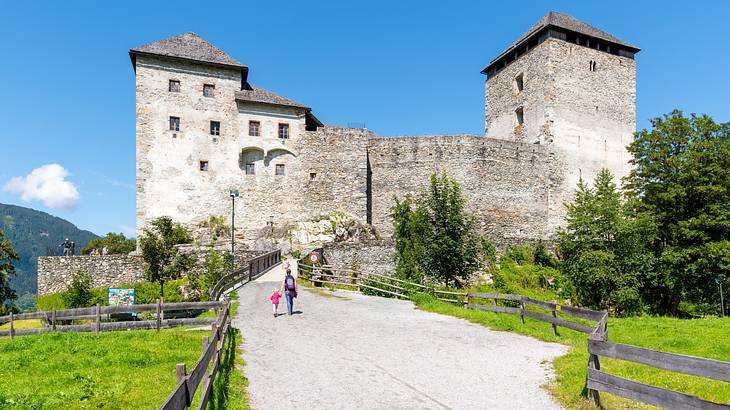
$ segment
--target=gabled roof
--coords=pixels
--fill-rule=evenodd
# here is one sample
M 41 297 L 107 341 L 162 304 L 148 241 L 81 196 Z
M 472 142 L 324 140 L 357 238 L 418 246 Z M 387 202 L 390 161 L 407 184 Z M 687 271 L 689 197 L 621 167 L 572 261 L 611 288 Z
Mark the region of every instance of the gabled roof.
M 310 107 L 272 92 L 247 83 L 241 91 L 237 91 L 235 95 L 237 100 L 247 101 L 273 105 L 286 106 L 308 109 Z
M 244 69 L 248 67 L 241 63 L 226 53 L 216 47 L 195 33 L 191 32 L 187 32 L 182 34 L 137 47 L 130 50 L 130 55 L 139 54 L 147 54 L 201 62 L 219 66 L 225 66 Z
M 512 50 L 520 45 L 539 31 L 549 26 L 558 27 L 591 37 L 613 43 L 639 52 L 639 49 L 631 44 L 620 39 L 608 33 L 590 25 L 572 16 L 562 13 L 554 11 L 550 11 L 537 23 L 533 26 L 501 54 L 492 60 L 490 64 L 495 62 L 506 53 Z

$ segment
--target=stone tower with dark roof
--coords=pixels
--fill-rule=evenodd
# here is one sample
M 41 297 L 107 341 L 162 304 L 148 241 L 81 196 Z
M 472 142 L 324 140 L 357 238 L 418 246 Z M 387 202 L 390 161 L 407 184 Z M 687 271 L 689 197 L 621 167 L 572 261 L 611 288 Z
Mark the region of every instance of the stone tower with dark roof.
M 568 15 L 551 11 L 483 69 L 482 73 L 486 75 L 486 137 L 551 146 L 556 162 L 561 164 L 565 176 L 563 189 L 557 190 L 562 198 L 553 198 L 557 206 L 562 206 L 562 200 L 569 200 L 580 176 L 589 182 L 601 168 L 609 168 L 618 179 L 629 172 L 629 156 L 625 149 L 635 132 L 636 68 L 634 57 L 638 48 L 616 37 Z

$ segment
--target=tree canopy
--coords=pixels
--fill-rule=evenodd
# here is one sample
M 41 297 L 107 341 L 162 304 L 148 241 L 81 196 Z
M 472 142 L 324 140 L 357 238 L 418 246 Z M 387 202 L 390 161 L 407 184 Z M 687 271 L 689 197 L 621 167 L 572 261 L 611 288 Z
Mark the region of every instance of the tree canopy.
M 150 224 L 150 228 L 146 228 L 140 241 L 142 257 L 145 267 L 144 274 L 147 281 L 160 283 L 160 296 L 164 298 L 164 281 L 178 279 L 183 273 L 190 270 L 194 262 L 190 255 L 180 254 L 176 245 L 190 243 L 192 238 L 185 228 L 178 223 L 174 223 L 170 217 L 163 216 L 153 220 Z
M 6 240 L 4 231 L 0 228 L 0 312 L 5 311 L 4 302 L 12 300 L 16 298 L 16 294 L 10 286 L 10 278 L 15 275 L 15 270 L 12 262 L 18 260 L 18 256 L 13 247 L 12 243 L 7 238 Z
M 81 255 L 87 255 L 93 251 L 96 248 L 101 250 L 103 247 L 107 247 L 109 254 L 128 254 L 136 249 L 136 239 L 127 239 L 123 233 L 108 232 L 105 237 L 101 238 L 92 239 L 85 247 L 81 249 Z

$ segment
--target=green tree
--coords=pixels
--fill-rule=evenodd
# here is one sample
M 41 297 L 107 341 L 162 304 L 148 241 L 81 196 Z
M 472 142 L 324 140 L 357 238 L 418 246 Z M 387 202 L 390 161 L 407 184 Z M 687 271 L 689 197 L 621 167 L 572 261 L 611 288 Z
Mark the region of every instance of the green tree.
M 730 275 L 730 172 L 730 123 L 715 123 L 711 117 L 692 115 L 685 117 L 681 111 L 675 110 L 651 121 L 652 129 L 639 131 L 628 148 L 632 156 L 633 169 L 626 181 L 637 211 L 652 214 L 658 226 L 658 235 L 652 244 L 658 261 L 657 275 L 652 279 L 650 292 L 658 311 L 675 315 L 680 313 L 680 303 L 684 301 L 696 304 L 711 303 L 718 307 L 718 291 L 715 279 L 727 280 Z
M 164 281 L 178 279 L 182 274 L 192 268 L 194 261 L 191 256 L 179 253 L 176 245 L 190 243 L 191 238 L 187 230 L 178 223 L 174 223 L 170 217 L 163 216 L 153 220 L 150 224 L 151 228 L 146 228 L 140 241 L 142 259 L 145 265 L 144 275 L 147 281 L 160 283 L 160 297 L 164 297 Z
M 110 254 L 128 254 L 136 249 L 136 239 L 127 239 L 123 233 L 108 232 L 105 237 L 91 240 L 85 247 L 81 249 L 81 255 L 87 255 L 93 251 L 93 249 L 97 248 L 101 249 L 106 246 Z
M 62 293 L 62 299 L 66 308 L 78 308 L 91 306 L 97 303 L 98 301 L 92 289 L 92 278 L 90 274 L 78 271 L 74 274 L 68 290 Z
M 609 309 L 618 314 L 629 314 L 637 312 L 643 308 L 642 291 L 653 274 L 654 262 L 649 244 L 654 236 L 655 228 L 648 215 L 635 213 L 622 201 L 613 179 L 613 175 L 606 169 L 602 169 L 596 177 L 593 188 L 587 187 L 583 181 L 579 181 L 575 201 L 567 206 L 567 227 L 559 232 L 559 249 L 564 261 L 562 267 L 574 287 L 574 300 L 584 306 L 603 309 Z
M 7 302 L 15 299 L 16 295 L 9 283 L 11 276 L 15 276 L 15 269 L 13 265 L 13 261 L 17 261 L 19 258 L 10 240 L 6 239 L 4 231 L 0 228 L 0 310 L 5 311 L 4 307 Z
M 429 186 L 423 190 L 416 200 L 407 196 L 403 202 L 396 200 L 392 212 L 394 223 L 394 234 L 396 245 L 396 273 L 401 277 L 417 280 L 424 277 L 433 281 L 451 285 L 462 286 L 470 276 L 481 268 L 485 259 L 484 252 L 489 252 L 490 248 L 484 244 L 476 229 L 473 217 L 464 210 L 465 202 L 458 183 L 444 172 L 431 175 Z

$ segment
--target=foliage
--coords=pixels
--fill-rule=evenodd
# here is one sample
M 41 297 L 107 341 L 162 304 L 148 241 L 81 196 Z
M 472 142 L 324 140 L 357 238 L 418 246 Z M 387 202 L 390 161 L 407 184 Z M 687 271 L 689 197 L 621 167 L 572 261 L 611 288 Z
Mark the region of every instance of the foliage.
M 716 123 L 708 116 L 684 116 L 681 111 L 676 110 L 652 121 L 652 129 L 639 131 L 629 147 L 634 167 L 626 182 L 636 211 L 651 214 L 657 225 L 657 235 L 650 238 L 657 261 L 657 271 L 646 284 L 646 299 L 651 300 L 655 311 L 661 313 L 679 314 L 682 301 L 694 304 L 713 304 L 719 312 L 719 292 L 716 280 L 724 281 L 727 287 L 730 274 L 730 164 L 730 123 Z
M 430 179 L 430 185 L 415 199 L 407 197 L 401 202 L 396 199 L 392 212 L 396 253 L 396 275 L 402 278 L 421 282 L 425 279 L 447 285 L 463 286 L 469 278 L 483 266 L 483 242 L 477 232 L 473 217 L 464 210 L 465 201 L 458 183 L 444 172 L 433 174 Z
M 144 281 L 131 284 L 122 284 L 115 286 L 121 288 L 135 288 L 135 304 L 154 304 L 159 297 L 160 293 L 159 285 L 155 283 Z M 67 295 L 69 291 L 64 291 L 36 297 L 36 306 L 38 310 L 44 311 L 68 309 L 72 307 L 66 304 Z M 182 290 L 188 283 L 188 279 L 183 278 L 178 280 L 166 281 L 164 284 L 164 302 L 169 303 L 188 301 L 192 299 L 184 297 Z M 107 305 L 107 287 L 91 289 L 93 304 Z
M 195 262 L 190 255 L 180 254 L 175 245 L 190 243 L 191 238 L 187 230 L 178 223 L 173 223 L 171 218 L 165 216 L 154 219 L 150 224 L 152 229 L 146 228 L 140 241 L 141 245 L 142 259 L 145 265 L 144 275 L 148 281 L 160 283 L 160 297 L 164 297 L 164 282 L 179 278 L 183 272 L 189 271 Z
M 97 296 L 93 291 L 91 286 L 92 278 L 90 274 L 79 271 L 74 274 L 68 290 L 63 294 L 62 298 L 65 308 L 72 308 L 89 307 L 98 303 L 103 304 L 104 299 L 99 300 Z
M 593 189 L 579 181 L 575 202 L 568 205 L 566 228 L 559 231 L 560 252 L 563 258 L 563 270 L 574 286 L 573 300 L 576 304 L 597 309 L 609 309 L 619 315 L 635 314 L 641 311 L 646 303 L 641 296 L 645 285 L 653 275 L 655 262 L 648 245 L 655 236 L 655 226 L 648 214 L 636 213 L 622 201 L 613 181 L 613 175 L 606 169 L 602 169 L 595 180 Z
M 11 241 L 19 258 L 13 261 L 16 273 L 10 280 L 11 288 L 24 300 L 33 300 L 37 289 L 37 256 L 60 255 L 61 249 L 59 245 L 66 237 L 76 242 L 77 252 L 91 240 L 97 237 L 94 233 L 79 229 L 68 221 L 34 209 L 12 205 L 0 204 L 0 229 L 4 230 L 6 238 Z M 22 305 L 25 311 L 33 306 Z M 22 297 L 29 294 L 33 297 Z M 20 299 L 15 304 L 20 305 Z
M 553 335 L 550 324 L 527 318 L 525 324 L 521 324 L 519 316 L 475 310 L 436 300 L 432 295 L 417 294 L 411 297 L 419 309 L 461 318 L 493 329 L 510 331 L 530 336 L 544 341 L 561 343 L 568 346 L 568 353 L 555 359 L 553 365 L 557 377 L 548 386 L 548 390 L 567 408 L 585 409 L 594 407 L 589 404 L 584 395 L 588 355 L 586 345 L 586 335 L 560 327 L 558 336 Z M 710 358 L 715 360 L 730 361 L 730 339 L 725 336 L 730 325 L 730 318 L 686 319 L 644 316 L 628 318 L 611 318 L 609 322 L 609 340 L 662 351 Z M 640 382 L 699 396 L 707 400 L 723 403 L 730 402 L 730 384 L 653 368 L 625 361 L 601 358 L 601 368 L 609 373 Z M 636 402 L 625 400 L 612 395 L 604 394 L 600 398 L 605 409 L 629 409 L 642 408 Z M 527 295 L 549 301 L 553 296 L 547 293 L 543 295 Z
M 10 240 L 6 239 L 4 231 L 0 228 L 0 314 L 3 314 L 6 308 L 4 302 L 12 300 L 16 298 L 16 294 L 10 286 L 10 278 L 15 275 L 15 269 L 12 263 L 20 258 L 17 253 L 16 253 Z
M 106 246 L 110 254 L 119 254 L 123 255 L 128 254 L 136 249 L 136 239 L 127 239 L 123 233 L 108 232 L 105 237 L 101 238 L 92 239 L 86 246 L 81 249 L 80 254 L 83 255 L 89 255 L 94 249 L 98 249 L 101 251 Z
M 211 215 L 208 219 L 201 222 L 200 226 L 210 229 L 209 230 L 214 242 L 218 237 L 229 235 L 231 227 L 225 221 L 225 217 L 221 215 Z
M 211 288 L 226 274 L 232 272 L 232 259 L 229 252 L 222 253 L 215 250 L 212 242 L 208 253 L 206 254 L 202 269 L 198 271 L 193 271 L 189 274 L 190 282 L 193 288 L 197 293 L 200 298 L 207 300 Z

